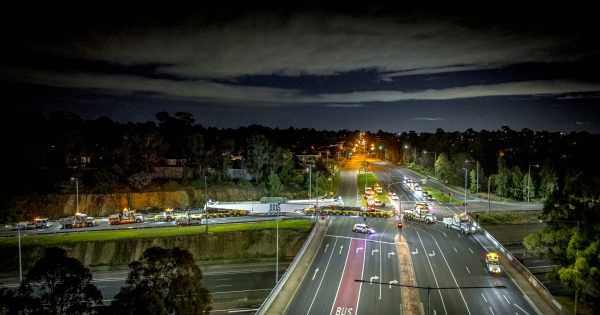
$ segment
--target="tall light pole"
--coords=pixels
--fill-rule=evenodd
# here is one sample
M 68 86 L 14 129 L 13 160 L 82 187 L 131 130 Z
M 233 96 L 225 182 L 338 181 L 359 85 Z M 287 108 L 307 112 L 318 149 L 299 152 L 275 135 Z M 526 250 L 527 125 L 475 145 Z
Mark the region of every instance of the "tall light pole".
M 312 198 L 311 194 L 312 192 L 311 193 L 312 177 L 311 179 L 312 173 L 312 166 L 311 164 L 307 165 L 309 166 L 309 203 Z
M 417 165 L 416 164 L 416 148 L 414 147 L 410 147 L 409 145 L 405 145 L 404 148 L 407 149 L 412 148 L 413 150 L 413 164 Z
M 531 166 L 537 167 L 536 168 L 540 166 L 537 164 L 533 164 L 535 165 L 528 165 L 528 174 L 527 191 L 527 201 L 529 204 L 530 188 L 531 184 L 530 183 L 531 179 L 530 178 Z
M 437 154 L 434 150 L 434 152 L 423 151 L 424 154 L 429 154 L 433 153 L 434 154 L 433 167 L 434 171 L 434 175 L 437 179 L 437 171 L 435 167 L 435 163 L 437 159 Z
M 275 285 L 277 285 L 279 278 L 278 274 L 279 268 L 279 221 L 279 204 L 277 204 L 277 208 L 276 210 L 277 214 L 276 219 L 276 274 Z
M 465 173 L 465 181 L 464 179 L 465 184 L 464 193 L 464 209 L 465 215 L 467 212 L 467 176 L 468 170 L 465 168 L 463 168 L 463 169 Z
M 18 238 L 19 260 L 19 278 L 21 283 L 22 281 L 22 266 L 21 249 L 21 244 L 20 229 L 20 225 L 18 219 L 17 221 Z
M 71 177 L 70 179 L 71 181 L 75 181 L 76 185 L 76 212 L 79 213 L 79 205 L 78 188 L 78 178 L 74 177 Z
M 490 175 L 488 179 L 488 212 L 489 212 L 491 207 L 490 198 L 490 192 L 491 178 L 496 175 Z

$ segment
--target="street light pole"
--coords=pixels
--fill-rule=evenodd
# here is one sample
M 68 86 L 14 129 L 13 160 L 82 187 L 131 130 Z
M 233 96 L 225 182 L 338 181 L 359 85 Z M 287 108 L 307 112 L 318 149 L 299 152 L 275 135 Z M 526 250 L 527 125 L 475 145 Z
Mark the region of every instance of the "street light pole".
M 435 167 L 435 163 L 437 159 L 437 154 L 434 150 L 434 152 L 423 151 L 424 154 L 429 154 L 433 153 L 434 154 L 433 167 L 434 171 L 434 175 L 437 179 L 437 172 Z
M 312 198 L 311 193 L 312 177 L 311 179 L 312 173 L 312 166 L 313 165 L 309 164 L 309 203 Z
M 530 172 L 531 166 L 539 167 L 538 163 L 533 165 L 529 165 L 528 168 L 528 173 L 527 190 L 527 201 L 529 204 L 530 188 L 531 184 L 530 183 L 531 179 L 530 178 Z
M 20 229 L 20 225 L 17 219 L 18 238 L 19 256 L 19 278 L 21 283 L 22 281 L 22 266 L 21 249 L 21 244 Z
M 276 208 L 277 213 L 276 222 L 276 274 L 275 285 L 277 285 L 279 278 L 278 274 L 279 268 L 279 204 L 277 204 L 277 210 Z
M 490 212 L 491 205 L 490 202 L 490 192 L 491 178 L 495 175 L 490 175 L 488 179 L 488 212 Z
M 464 209 L 465 215 L 467 212 L 467 176 L 468 170 L 465 168 L 463 168 L 463 169 L 465 173 L 465 181 L 464 179 L 465 184 L 464 193 Z
M 79 206 L 78 189 L 78 178 L 74 177 L 71 177 L 71 181 L 73 181 L 74 180 L 76 184 L 76 212 L 79 213 Z

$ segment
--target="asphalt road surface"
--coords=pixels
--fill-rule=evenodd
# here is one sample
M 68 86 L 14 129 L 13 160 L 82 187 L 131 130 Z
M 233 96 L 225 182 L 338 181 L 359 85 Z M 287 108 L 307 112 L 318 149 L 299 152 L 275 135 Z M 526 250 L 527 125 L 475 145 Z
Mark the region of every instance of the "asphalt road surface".
M 536 314 L 529 302 L 506 273 L 490 274 L 485 267 L 484 256 L 492 247 L 482 235 L 463 235 L 438 223 L 428 225 L 421 222 L 407 221 L 402 229 L 398 229 L 396 223 L 397 217 L 385 218 L 334 217 L 332 222 L 311 266 L 287 309 L 287 314 L 341 314 L 345 315 L 366 314 L 403 314 L 403 304 L 416 302 L 425 313 L 436 314 Z M 398 261 L 395 240 L 399 234 L 407 241 L 417 285 L 426 289 L 419 289 L 420 301 L 402 301 L 401 288 L 392 284 L 400 280 L 400 267 Z M 382 168 L 376 175 L 385 188 L 388 184 L 404 200 L 407 208 L 417 199 L 408 187 L 400 183 L 402 174 L 393 169 Z M 341 180 L 342 199 L 347 200 L 358 193 L 350 186 L 350 180 Z M 459 213 L 461 209 L 434 204 L 436 215 L 441 216 Z M 376 231 L 372 234 L 365 234 L 351 231 L 355 223 L 366 223 Z M 351 175 L 351 170 L 343 169 L 342 174 Z M 381 173 L 390 173 L 387 178 Z

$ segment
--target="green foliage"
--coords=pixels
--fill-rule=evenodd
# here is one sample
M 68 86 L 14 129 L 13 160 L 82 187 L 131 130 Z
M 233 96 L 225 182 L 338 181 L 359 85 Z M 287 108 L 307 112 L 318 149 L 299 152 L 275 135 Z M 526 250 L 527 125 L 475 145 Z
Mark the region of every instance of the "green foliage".
M 540 185 L 539 190 L 540 197 L 545 198 L 549 197 L 553 193 L 559 189 L 558 183 L 559 179 L 557 173 L 553 169 L 544 167 L 542 170 L 541 175 L 541 181 Z
M 50 247 L 45 249 L 43 257 L 30 269 L 17 291 L 10 300 L 9 313 L 18 314 L 86 314 L 95 313 L 94 308 L 102 303 L 102 295 L 92 282 L 92 274 L 76 259 L 68 257 L 65 250 L 57 247 Z
M 479 217 L 478 219 L 479 223 L 488 225 L 497 224 L 522 224 L 539 223 L 539 219 L 542 211 L 499 211 L 483 212 L 475 212 Z
M 95 231 L 88 233 L 67 233 L 36 235 L 29 235 L 21 238 L 21 242 L 22 246 L 55 246 L 63 244 L 128 239 L 175 237 L 175 236 L 192 235 L 206 232 L 205 226 L 193 226 L 184 228 L 176 227 L 167 227 L 158 229 L 154 228 L 146 229 L 110 230 Z M 268 222 L 260 222 L 238 223 L 213 225 L 207 230 L 211 233 L 226 233 L 238 231 L 259 230 L 267 230 L 276 228 L 276 222 L 266 221 Z M 279 229 L 286 229 L 306 231 L 312 229 L 312 221 L 304 219 L 286 219 L 279 222 Z M 17 247 L 17 239 L 13 237 L 0 238 L 0 248 Z
M 572 288 L 578 288 L 582 294 L 583 298 L 595 312 L 600 311 L 600 305 L 597 301 L 600 296 L 600 242 L 597 236 L 600 231 L 600 205 L 596 203 L 586 203 L 574 195 L 559 191 L 556 191 L 548 197 L 544 206 L 543 219 L 548 221 L 545 229 L 540 233 L 527 236 L 523 244 L 530 250 L 542 254 L 561 266 L 551 273 L 549 278 Z
M 252 135 L 247 141 L 247 148 L 246 165 L 248 169 L 253 176 L 256 182 L 261 182 L 263 178 L 267 166 L 270 160 L 272 149 L 267 139 L 262 135 Z
M 200 268 L 195 264 L 192 254 L 188 251 L 180 248 L 166 249 L 158 247 L 152 247 L 145 250 L 141 259 L 133 262 L 129 265 L 132 270 L 128 276 L 125 285 L 115 297 L 111 307 L 114 314 L 208 314 L 211 309 L 210 305 L 211 299 L 209 292 L 201 283 L 202 275 Z
M 441 180 L 445 181 L 449 181 L 452 177 L 452 168 L 450 162 L 446 153 L 442 153 L 438 155 L 437 160 L 435 163 L 435 168 L 436 172 Z
M 277 174 L 273 172 L 271 172 L 268 178 L 269 197 L 270 196 L 282 196 L 283 190 L 283 186 Z
M 472 193 L 476 193 L 477 191 L 477 174 L 476 170 L 473 170 L 473 169 L 469 171 L 469 191 Z

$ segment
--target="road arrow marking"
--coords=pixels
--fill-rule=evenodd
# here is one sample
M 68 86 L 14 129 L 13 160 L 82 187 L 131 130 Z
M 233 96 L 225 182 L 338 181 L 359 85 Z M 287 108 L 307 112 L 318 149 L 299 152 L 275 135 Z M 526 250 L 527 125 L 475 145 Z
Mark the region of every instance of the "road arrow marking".
M 359 247 L 357 248 L 356 249 L 356 253 L 357 255 L 359 250 L 364 250 L 364 248 L 363 247 Z
M 389 287 L 391 290 L 392 284 L 398 284 L 398 281 L 396 280 L 392 280 L 390 281 L 389 282 Z
M 429 255 L 431 257 L 435 256 L 435 253 L 432 249 L 432 253 L 427 255 Z
M 377 276 L 374 276 L 370 277 L 370 282 L 372 285 L 373 280 L 377 280 L 380 278 Z
M 378 249 L 374 249 L 373 251 L 372 249 L 372 256 L 373 256 L 375 252 L 379 252 L 379 250 Z
M 340 246 L 340 249 L 339 254 L 343 253 L 342 252 L 343 246 L 344 245 Z
M 316 275 L 317 275 L 317 274 L 319 270 L 319 268 L 316 268 L 316 269 L 312 278 L 312 280 L 314 280 Z
M 396 253 L 395 252 L 389 252 L 388 255 L 388 260 L 392 255 L 396 255 Z
M 329 244 L 330 243 L 326 244 L 326 246 L 324 252 L 326 252 L 328 248 Z
M 418 254 L 418 248 L 415 248 L 415 251 L 411 252 L 411 254 L 416 255 L 414 254 Z

